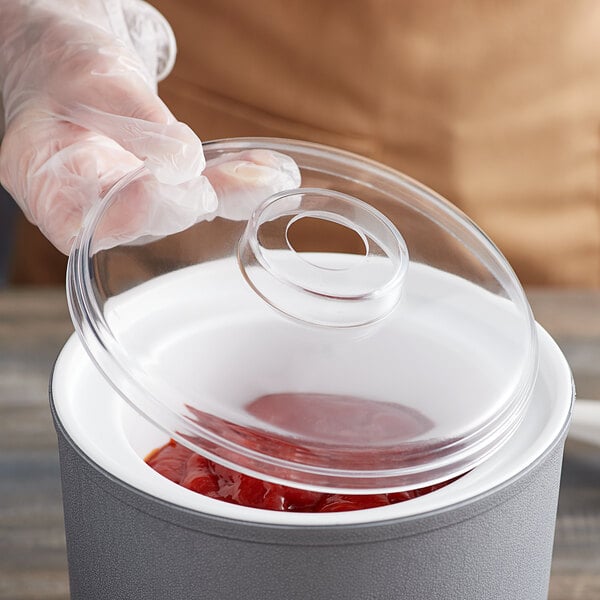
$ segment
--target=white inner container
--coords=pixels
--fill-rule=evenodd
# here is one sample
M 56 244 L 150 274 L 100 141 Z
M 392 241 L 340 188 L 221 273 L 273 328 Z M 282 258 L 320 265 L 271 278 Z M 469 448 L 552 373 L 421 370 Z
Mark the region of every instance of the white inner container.
M 390 506 L 339 513 L 287 513 L 243 507 L 205 497 L 171 482 L 145 464 L 144 459 L 151 451 L 167 442 L 169 437 L 141 416 L 124 401 L 99 372 L 75 335 L 67 342 L 56 363 L 52 385 L 52 393 L 58 417 L 70 437 L 92 463 L 134 488 L 175 505 L 225 518 L 267 524 L 324 526 L 380 522 L 385 520 L 413 517 L 449 508 L 489 494 L 520 476 L 539 460 L 565 432 L 571 412 L 574 392 L 570 370 L 561 352 L 547 333 L 538 325 L 540 348 L 540 368 L 530 404 L 516 433 L 499 451 L 452 484 L 424 496 Z

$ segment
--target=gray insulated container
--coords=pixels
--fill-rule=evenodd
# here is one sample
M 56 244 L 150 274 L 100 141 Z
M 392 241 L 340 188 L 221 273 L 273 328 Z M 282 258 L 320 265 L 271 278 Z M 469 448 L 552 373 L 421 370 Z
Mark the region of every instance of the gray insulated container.
M 57 359 L 51 385 L 52 406 L 59 442 L 72 599 L 76 600 L 305 599 L 541 600 L 547 595 L 562 451 L 574 395 L 569 366 L 551 338 L 536 324 L 523 289 L 507 261 L 489 239 L 459 210 L 424 186 L 380 164 L 340 150 L 291 140 L 239 139 L 205 143 L 206 172 L 219 197 L 207 196 L 203 178 L 176 187 L 160 183 L 144 166 L 122 178 L 90 212 L 69 256 L 66 291 L 76 332 Z M 435 487 L 435 491 L 402 502 L 361 510 L 298 512 L 268 510 L 236 503 L 226 477 L 217 483 L 219 498 L 199 494 L 161 475 L 144 460 L 171 439 L 222 466 L 276 484 L 339 495 L 381 494 Z M 160 228 L 145 229 L 139 202 L 163 211 Z
M 117 395 L 99 376 L 75 338 L 69 342 L 57 362 L 52 382 L 53 412 L 59 443 L 72 600 L 182 600 L 193 599 L 246 600 L 262 599 L 367 600 L 541 600 L 547 598 L 563 446 L 573 397 L 570 373 L 563 356 L 547 334 L 541 331 L 541 370 L 527 415 L 510 444 L 454 483 L 427 496 L 389 507 L 326 515 L 284 514 L 282 519 L 270 511 L 246 510 L 217 501 L 199 508 L 174 504 L 148 492 L 152 483 L 142 475 L 154 475 L 139 459 L 140 478 L 121 463 L 118 477 L 109 471 L 120 456 L 136 466 L 131 450 L 145 434 L 149 438 L 148 449 L 162 438 L 127 407 L 118 410 L 119 397 L 106 408 L 120 416 L 88 414 L 89 405 Z M 83 449 L 73 438 L 79 438 L 88 449 Z M 112 448 L 97 452 L 103 443 Z

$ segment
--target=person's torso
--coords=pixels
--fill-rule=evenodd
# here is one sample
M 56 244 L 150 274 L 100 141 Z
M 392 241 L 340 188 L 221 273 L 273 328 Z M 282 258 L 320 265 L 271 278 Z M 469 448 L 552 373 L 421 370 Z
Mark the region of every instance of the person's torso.
M 600 5 L 591 1 L 467 2 L 349 0 L 345 3 L 263 0 L 257 4 L 238 0 L 154 0 L 174 27 L 180 51 L 174 72 L 161 86 L 161 95 L 179 118 L 189 123 L 203 139 L 255 135 L 303 139 L 341 147 L 375 158 L 429 185 L 465 211 L 498 243 L 526 284 L 600 285 L 600 201 L 598 197 L 598 150 L 600 90 L 600 45 L 597 33 L 600 22 Z
M 600 4 L 589 0 L 469 1 L 351 0 L 340 2 L 213 0 L 152 0 L 172 24 L 180 49 L 173 74 L 160 85 L 160 94 L 179 119 L 189 123 L 202 139 L 245 136 L 274 136 L 309 140 L 345 148 L 381 161 L 429 185 L 465 211 L 500 246 L 525 284 L 600 286 L 600 200 L 598 196 L 600 77 Z M 44 280 L 58 262 L 46 243 L 29 239 L 42 236 L 31 227 L 20 237 L 17 261 L 25 265 L 19 272 L 36 271 Z

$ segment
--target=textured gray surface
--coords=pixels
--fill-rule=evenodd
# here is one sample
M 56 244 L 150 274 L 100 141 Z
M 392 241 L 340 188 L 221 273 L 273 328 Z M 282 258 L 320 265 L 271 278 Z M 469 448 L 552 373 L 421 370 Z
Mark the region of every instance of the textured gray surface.
M 546 599 L 560 474 L 562 443 L 558 444 L 540 463 L 509 485 L 471 503 L 421 517 L 360 526 L 320 527 L 281 527 L 238 522 L 196 513 L 158 501 L 126 486 L 89 463 L 71 443 L 58 425 L 72 600 L 129 599 L 160 600 L 209 599 L 231 600 L 270 599 L 358 600 L 375 599 L 446 600 L 541 600 Z

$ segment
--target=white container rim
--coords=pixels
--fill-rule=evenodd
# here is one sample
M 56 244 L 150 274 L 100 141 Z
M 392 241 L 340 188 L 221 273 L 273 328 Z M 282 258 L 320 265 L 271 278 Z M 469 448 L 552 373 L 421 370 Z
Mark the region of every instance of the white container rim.
M 569 367 L 559 348 L 548 334 L 538 325 L 540 348 L 540 369 L 530 404 L 523 421 L 511 440 L 493 456 L 449 486 L 412 500 L 384 507 L 337 513 L 290 513 L 243 507 L 205 497 L 175 484 L 154 471 L 142 460 L 153 449 L 167 442 L 168 438 L 125 403 L 98 371 L 75 335 L 69 339 L 56 361 L 51 384 L 51 394 L 57 416 L 66 433 L 88 461 L 135 489 L 179 507 L 218 517 L 268 525 L 301 526 L 325 526 L 354 525 L 420 517 L 475 501 L 498 491 L 525 474 L 543 459 L 566 434 L 574 399 L 573 381 Z

